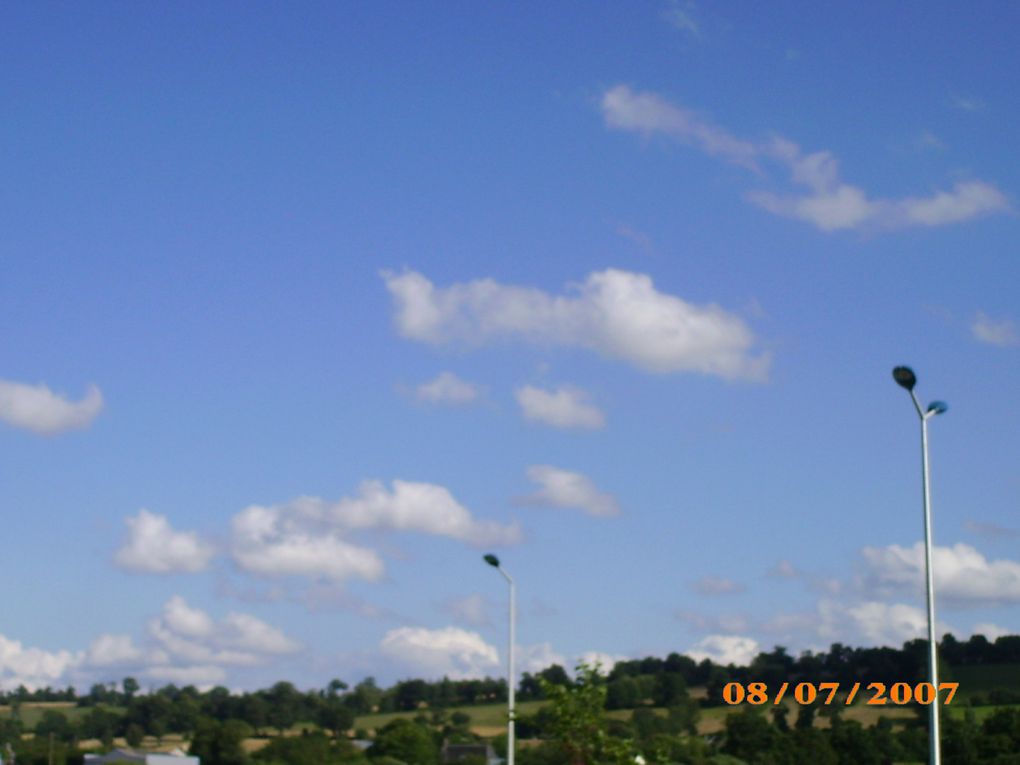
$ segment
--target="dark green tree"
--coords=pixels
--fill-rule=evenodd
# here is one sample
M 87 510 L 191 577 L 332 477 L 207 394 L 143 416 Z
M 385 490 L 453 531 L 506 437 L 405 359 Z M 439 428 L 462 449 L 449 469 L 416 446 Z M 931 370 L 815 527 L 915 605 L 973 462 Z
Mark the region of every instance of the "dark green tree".
M 209 718 L 201 718 L 198 722 L 189 750 L 190 754 L 198 756 L 203 765 L 247 765 L 249 758 L 245 753 L 242 744 L 251 731 L 247 724 L 239 720 L 229 720 L 222 722 Z
M 374 743 L 368 751 L 371 758 L 390 757 L 412 765 L 439 765 L 439 747 L 431 729 L 403 718 L 398 718 L 387 724 L 377 733 Z

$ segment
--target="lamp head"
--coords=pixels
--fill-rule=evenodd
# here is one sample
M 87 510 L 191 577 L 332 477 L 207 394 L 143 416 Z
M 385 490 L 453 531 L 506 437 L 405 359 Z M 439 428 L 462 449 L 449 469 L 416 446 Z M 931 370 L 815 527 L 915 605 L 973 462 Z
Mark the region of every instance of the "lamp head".
M 929 413 L 935 415 L 943 414 L 947 411 L 948 405 L 942 401 L 934 401 L 929 404 L 927 411 Z
M 894 380 L 902 387 L 908 391 L 912 391 L 916 384 L 916 375 L 910 367 L 904 366 L 896 366 L 893 371 Z
M 495 555 L 491 554 L 487 554 L 483 556 L 483 560 L 491 566 L 499 568 L 500 564 L 499 559 Z

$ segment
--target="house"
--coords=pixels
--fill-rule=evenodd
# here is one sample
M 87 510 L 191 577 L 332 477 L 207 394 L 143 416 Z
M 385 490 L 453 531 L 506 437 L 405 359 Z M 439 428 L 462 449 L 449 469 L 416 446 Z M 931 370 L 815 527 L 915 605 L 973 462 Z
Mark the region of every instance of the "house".
M 125 749 L 117 749 L 105 754 L 84 754 L 84 765 L 104 765 L 118 763 L 139 763 L 143 765 L 200 765 L 200 757 L 187 755 L 179 749 L 175 749 L 168 753 L 154 752 L 141 752 Z

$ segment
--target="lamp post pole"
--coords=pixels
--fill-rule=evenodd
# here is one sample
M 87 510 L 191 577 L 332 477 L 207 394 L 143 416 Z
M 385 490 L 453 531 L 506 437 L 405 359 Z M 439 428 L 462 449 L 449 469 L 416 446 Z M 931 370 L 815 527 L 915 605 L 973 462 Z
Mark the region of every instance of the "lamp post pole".
M 898 384 L 908 391 L 921 424 L 922 470 L 922 486 L 924 513 L 926 588 L 929 652 L 928 659 L 930 681 L 935 689 L 934 698 L 929 710 L 930 723 L 929 728 L 930 765 L 941 765 L 940 747 L 937 652 L 937 646 L 935 632 L 935 602 L 933 577 L 929 463 L 928 452 L 927 423 L 929 419 L 946 411 L 948 406 L 942 401 L 932 402 L 926 410 L 922 409 L 914 391 L 916 376 L 910 367 L 900 366 L 893 369 L 893 377 Z
M 499 560 L 495 555 L 488 554 L 484 556 L 485 562 L 497 569 L 509 584 L 509 634 L 508 657 L 508 714 L 507 765 L 514 765 L 515 755 L 515 669 L 514 665 L 515 651 L 515 582 L 502 567 Z

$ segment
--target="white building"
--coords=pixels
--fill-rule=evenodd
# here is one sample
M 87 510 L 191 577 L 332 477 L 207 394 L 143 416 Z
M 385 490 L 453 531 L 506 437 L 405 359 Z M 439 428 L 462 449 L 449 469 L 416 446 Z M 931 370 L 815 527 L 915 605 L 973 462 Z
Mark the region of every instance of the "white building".
M 200 765 L 200 757 L 185 754 L 179 748 L 167 753 L 150 753 L 140 752 L 124 749 L 116 749 L 108 753 L 100 755 L 94 754 L 84 754 L 84 764 L 89 765 L 103 765 L 117 763 L 140 763 L 144 765 Z

